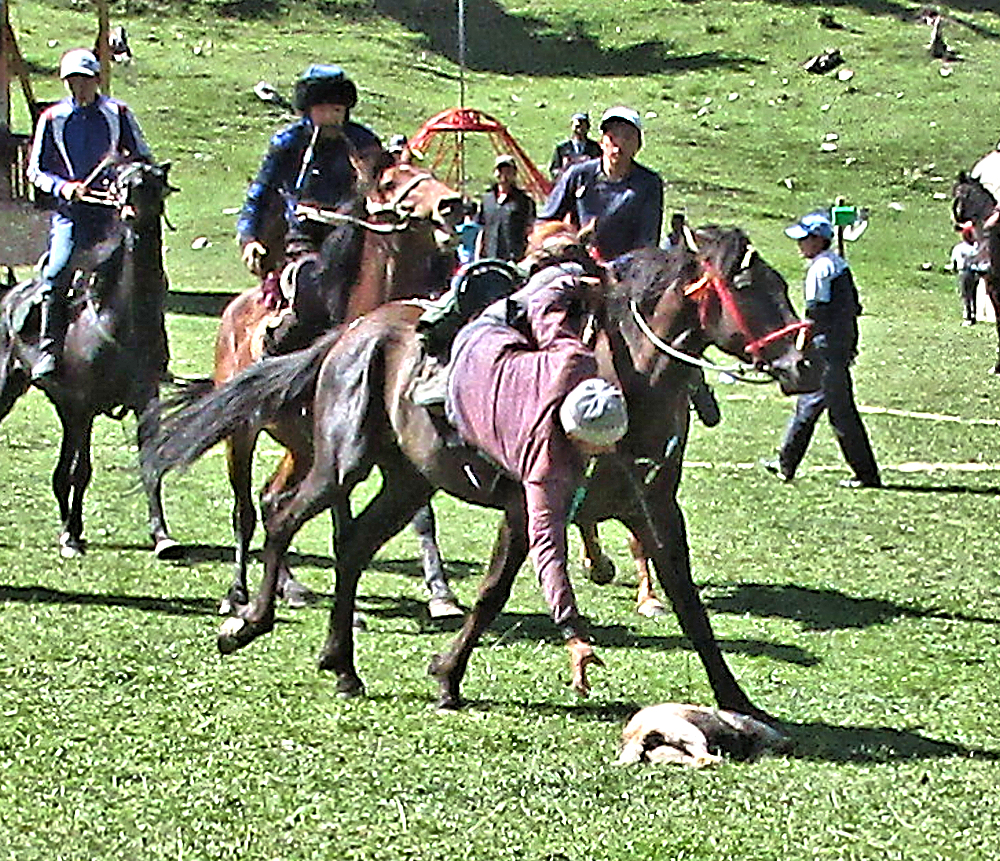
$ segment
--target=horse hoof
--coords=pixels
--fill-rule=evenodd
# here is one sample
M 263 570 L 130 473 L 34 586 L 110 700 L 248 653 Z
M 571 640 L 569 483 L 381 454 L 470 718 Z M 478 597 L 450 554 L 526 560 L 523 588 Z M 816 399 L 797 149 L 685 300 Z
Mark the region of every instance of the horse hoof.
M 450 714 L 460 711 L 463 705 L 462 701 L 460 697 L 450 693 L 441 695 L 436 706 L 437 712 Z
M 367 631 L 367 625 L 365 617 L 360 611 L 354 611 L 352 618 L 352 628 L 356 631 Z
M 338 680 L 337 689 L 337 696 L 342 699 L 352 699 L 364 696 L 366 692 L 363 682 L 360 679 Z
M 282 596 L 287 606 L 292 609 L 300 609 L 306 607 L 311 601 L 315 600 L 315 594 L 311 589 L 295 580 L 289 580 L 285 585 L 282 591 Z
M 598 585 L 606 585 L 611 583 L 615 577 L 616 571 L 614 564 L 610 558 L 606 555 L 602 554 L 597 560 L 584 560 L 584 567 L 585 575 L 594 583 Z
M 666 609 L 660 600 L 654 597 L 644 599 L 637 605 L 637 613 L 642 616 L 649 618 L 655 618 L 666 614 Z
M 432 598 L 428 603 L 428 611 L 431 619 L 444 619 L 462 617 L 466 614 L 453 597 L 447 598 Z
M 60 557 L 64 559 L 70 559 L 77 558 L 85 554 L 86 550 L 86 542 L 80 538 L 75 538 L 67 532 L 63 532 L 59 537 L 59 549 Z
M 217 645 L 220 653 L 224 655 L 231 654 L 247 645 L 258 636 L 266 631 L 259 626 L 250 624 L 247 620 L 237 617 L 230 617 L 221 624 L 217 640 Z
M 154 554 L 157 559 L 166 561 L 171 560 L 179 560 L 182 556 L 182 549 L 180 544 L 172 538 L 166 537 L 156 541 L 154 548 Z

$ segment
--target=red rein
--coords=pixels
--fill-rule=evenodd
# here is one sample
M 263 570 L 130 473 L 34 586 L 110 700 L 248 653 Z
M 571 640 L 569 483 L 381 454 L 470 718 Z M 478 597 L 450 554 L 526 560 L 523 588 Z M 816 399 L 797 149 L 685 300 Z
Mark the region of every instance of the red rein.
M 684 288 L 684 295 L 698 303 L 701 322 L 705 327 L 709 304 L 703 301 L 707 292 L 711 292 L 717 297 L 723 308 L 735 322 L 738 329 L 746 341 L 744 349 L 757 365 L 761 363 L 764 349 L 773 342 L 810 329 L 811 323 L 804 320 L 798 320 L 758 338 L 754 338 L 743 314 L 737 303 L 729 286 L 708 261 L 702 261 L 703 273 L 701 278 Z

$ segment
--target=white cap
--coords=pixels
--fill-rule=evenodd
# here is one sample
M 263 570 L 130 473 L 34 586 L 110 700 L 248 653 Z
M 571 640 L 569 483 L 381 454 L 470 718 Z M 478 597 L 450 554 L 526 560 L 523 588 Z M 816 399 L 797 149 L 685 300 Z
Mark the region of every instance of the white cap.
M 641 139 L 642 129 L 642 122 L 638 112 L 631 108 L 624 106 L 615 106 L 606 110 L 602 116 L 599 128 L 603 131 L 606 125 L 614 121 L 624 122 L 633 126 L 639 131 Z
M 100 65 L 95 55 L 87 49 L 79 48 L 66 52 L 61 59 L 60 68 L 60 78 L 64 79 L 73 75 L 82 75 L 90 77 L 98 77 L 100 73 Z
M 628 418 L 625 400 L 620 390 L 600 378 L 589 378 L 579 384 L 567 394 L 560 407 L 559 416 L 563 429 L 570 438 L 601 447 L 612 445 L 624 436 L 628 428 Z

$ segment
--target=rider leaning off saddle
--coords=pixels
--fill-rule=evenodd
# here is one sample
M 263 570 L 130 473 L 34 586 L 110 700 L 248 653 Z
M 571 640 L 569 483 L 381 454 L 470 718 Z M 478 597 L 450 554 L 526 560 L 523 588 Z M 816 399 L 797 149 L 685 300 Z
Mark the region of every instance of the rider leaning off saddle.
M 567 523 L 575 493 L 584 482 L 585 462 L 594 454 L 612 450 L 629 426 L 623 393 L 600 378 L 594 353 L 580 338 L 590 306 L 600 299 L 587 293 L 597 278 L 584 278 L 584 269 L 576 262 L 543 268 L 510 297 L 495 302 L 458 333 L 452 346 L 447 402 L 448 417 L 464 440 L 479 449 L 522 485 L 526 506 L 528 551 L 555 623 L 563 630 L 570 652 L 574 688 L 583 695 L 588 694 L 587 665 L 598 662 L 589 642 L 585 620 L 580 616 L 567 570 Z
M 39 380 L 54 373 L 60 360 L 68 322 L 68 295 L 73 273 L 71 262 L 75 249 L 88 249 L 108 235 L 116 217 L 114 209 L 80 200 L 87 192 L 103 189 L 109 180 L 109 164 L 112 157 L 135 157 L 151 160 L 151 154 L 133 114 L 125 104 L 100 93 L 100 64 L 92 51 L 74 48 L 63 56 L 60 65 L 60 75 L 71 95 L 43 111 L 37 126 L 29 159 L 28 178 L 42 192 L 55 197 L 57 202 L 51 221 L 48 255 L 41 277 L 43 299 L 37 359 L 32 366 L 32 379 Z
M 370 129 L 350 120 L 350 111 L 358 103 L 357 87 L 339 66 L 331 65 L 311 65 L 300 77 L 295 88 L 294 107 L 302 116 L 298 120 L 274 135 L 255 179 L 251 184 L 237 224 L 237 235 L 242 248 L 242 259 L 253 274 L 265 279 L 270 273 L 264 270 L 265 258 L 293 260 L 305 254 L 318 251 L 332 227 L 295 216 L 296 205 L 301 202 L 324 208 L 337 206 L 356 194 L 357 173 L 351 156 L 373 166 L 382 152 L 381 141 Z M 266 248 L 264 239 L 266 207 L 275 194 L 281 198 L 287 227 L 284 250 Z M 315 298 L 297 294 L 293 303 L 293 318 L 307 301 L 311 305 Z M 288 319 L 282 326 L 283 331 L 274 340 L 283 340 L 296 325 L 296 319 Z M 310 325 L 306 319 L 297 321 L 300 326 Z

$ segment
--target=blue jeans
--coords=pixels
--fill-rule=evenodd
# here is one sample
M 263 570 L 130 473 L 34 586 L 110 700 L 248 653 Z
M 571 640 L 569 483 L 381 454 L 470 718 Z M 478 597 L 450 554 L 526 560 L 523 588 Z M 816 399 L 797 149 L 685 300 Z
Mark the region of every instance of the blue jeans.
M 71 217 L 60 211 L 54 213 L 51 219 L 48 258 L 40 276 L 43 287 L 43 308 L 39 347 L 42 352 L 58 355 L 61 351 L 68 319 L 68 295 L 74 271 L 72 258 L 76 249 L 88 249 L 105 237 L 112 220 L 110 213 L 102 211 L 93 212 L 91 206 L 84 213 Z
M 849 358 L 825 360 L 819 390 L 801 395 L 797 399 L 795 412 L 788 426 L 779 455 L 779 463 L 783 474 L 792 477 L 806 452 L 817 422 L 824 410 L 828 411 L 829 420 L 844 457 L 858 479 L 866 483 L 878 483 L 879 472 L 869 440 L 854 399 Z

